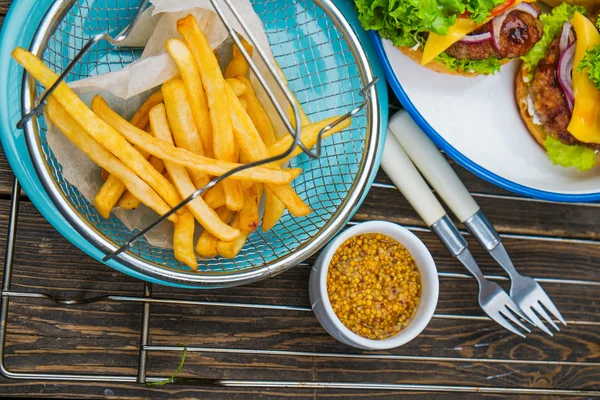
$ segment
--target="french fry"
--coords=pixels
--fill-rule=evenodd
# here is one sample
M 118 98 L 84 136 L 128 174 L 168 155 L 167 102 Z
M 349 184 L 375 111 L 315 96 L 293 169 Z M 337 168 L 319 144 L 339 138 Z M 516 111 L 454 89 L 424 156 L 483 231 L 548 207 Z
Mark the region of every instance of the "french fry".
M 94 199 L 94 205 L 100 215 L 104 218 L 109 218 L 112 210 L 115 206 L 117 202 L 113 199 L 119 199 L 126 190 L 125 186 L 117 177 L 109 175 Z
M 133 196 L 130 191 L 125 191 L 116 205 L 126 210 L 130 210 L 135 209 L 139 206 L 140 200 Z M 150 163 L 158 172 L 163 173 L 164 171 L 164 164 L 162 160 L 152 155 L 149 160 Z
M 242 95 L 240 100 L 244 100 L 247 104 L 246 109 L 248 113 L 264 142 L 267 146 L 276 141 L 276 135 L 272 122 L 256 96 L 251 83 L 246 77 L 238 76 L 238 81 L 244 84 L 249 89 Z
M 194 238 L 194 232 L 195 226 L 194 217 L 187 208 L 183 208 L 178 213 L 178 221 L 174 224 L 173 247 L 175 259 L 189 266 L 192 270 L 197 271 L 198 267 L 198 262 L 195 255 L 193 242 Z
M 95 199 L 96 206 L 101 214 L 110 214 L 110 211 L 117 205 L 121 205 L 119 202 L 121 198 L 125 197 L 123 204 L 129 207 L 137 208 L 140 202 L 126 190 L 124 185 L 116 179 L 107 177 L 108 182 L 104 184 L 98 193 Z M 153 94 L 144 102 L 140 108 L 132 118 L 131 123 L 141 129 L 147 127 L 149 122 L 148 113 L 151 107 L 163 101 L 162 93 L 159 91 Z M 133 146 L 148 160 L 150 155 L 137 147 Z M 131 208 L 123 207 L 126 209 L 133 209 Z
M 145 129 L 149 123 L 149 112 L 154 106 L 163 102 L 163 96 L 162 91 L 158 90 L 151 95 L 142 105 L 131 119 L 130 122 L 134 125 L 141 129 Z
M 227 93 L 229 101 L 236 140 L 241 150 L 250 161 L 258 161 L 269 157 L 269 152 L 252 121 L 233 92 L 231 88 L 227 87 Z M 290 212 L 293 216 L 304 216 L 309 214 L 311 210 L 300 198 L 292 188 L 288 185 L 267 185 L 266 188 L 272 191 Z
M 183 81 L 179 79 L 172 79 L 162 84 L 162 90 L 164 98 L 164 102 L 170 126 L 176 146 L 190 151 L 198 155 L 205 156 L 203 144 L 195 124 L 191 106 L 187 99 L 186 90 Z M 206 174 L 192 170 L 188 172 L 196 188 L 206 186 L 210 182 L 210 178 Z
M 242 209 L 244 203 L 243 190 L 241 186 L 239 181 L 227 179 L 222 182 L 225 195 L 225 204 L 229 209 L 234 211 L 238 211 Z
M 233 240 L 229 242 L 219 241 L 217 244 L 217 251 L 221 256 L 232 259 L 236 257 L 239 253 L 243 247 L 249 235 L 249 232 L 240 232 L 240 234 Z M 235 218 L 231 226 L 236 229 L 239 229 L 240 225 L 240 214 L 238 213 Z
M 247 78 L 237 78 L 244 83 L 250 88 L 246 94 L 239 99 L 241 101 L 266 145 L 269 145 L 276 141 L 276 137 L 273 125 L 262 105 L 257 99 L 251 84 Z M 271 190 L 265 189 L 265 196 L 264 211 L 262 223 L 262 230 L 266 232 L 276 225 L 285 212 L 285 207 L 281 201 L 275 196 Z M 295 119 L 291 111 L 288 115 L 292 116 L 292 124 L 295 129 Z M 285 81 L 285 76 L 279 68 L 281 76 Z
M 217 256 L 218 252 L 216 247 L 219 240 L 213 235 L 209 232 L 205 230 L 200 236 L 196 246 L 196 250 L 199 255 L 204 258 L 211 258 Z M 234 212 L 230 210 L 223 206 L 215 210 L 219 217 L 224 223 L 229 224 L 233 216 Z
M 265 195 L 264 210 L 262 224 L 262 231 L 266 232 L 273 228 L 281 218 L 285 211 L 285 206 L 275 195 L 269 188 L 265 188 Z M 273 129 L 272 133 L 273 137 L 268 133 L 265 136 L 264 132 L 268 132 L 264 127 L 263 131 L 259 131 L 266 145 L 266 140 L 275 140 L 275 134 Z M 268 124 L 272 129 L 272 124 L 259 102 L 258 105 L 268 120 Z M 259 120 L 254 123 L 258 129 L 259 124 L 264 123 Z M 247 109 L 250 116 L 252 118 L 250 112 L 246 106 L 245 108 Z M 245 97 L 241 97 L 241 101 L 245 99 Z M 241 226 L 244 227 L 243 220 Z M 252 119 L 253 123 L 256 120 Z M 252 95 L 249 92 L 248 95 Z
M 239 227 L 240 231 L 251 233 L 259 226 L 259 203 L 262 196 L 262 188 L 257 187 L 257 185 L 252 185 L 249 189 L 245 191 L 245 202 L 244 206 L 240 212 L 240 225 Z
M 309 149 L 315 146 L 318 139 L 318 135 L 320 131 L 340 118 L 339 116 L 334 116 L 302 127 L 300 141 Z M 271 157 L 283 154 L 293 144 L 294 138 L 290 135 L 285 135 L 269 146 L 269 154 Z M 324 133 L 323 138 L 324 139 L 351 126 L 351 119 L 346 119 Z M 278 166 L 282 164 L 301 153 L 302 151 L 300 147 L 296 147 L 290 155 L 281 160 L 277 161 Z
M 223 191 L 222 184 L 218 183 L 212 188 L 208 191 L 204 197 L 204 199 L 208 206 L 216 210 L 221 207 L 225 206 L 225 195 Z
M 246 191 L 250 189 L 254 184 L 253 182 L 245 181 L 241 181 L 242 187 L 243 190 Z M 246 163 L 250 161 L 245 161 Z
M 235 94 L 239 97 L 243 95 L 247 92 L 248 88 L 247 85 L 240 80 L 235 78 L 227 78 L 226 81 L 229 86 L 234 90 Z
M 99 144 L 119 159 L 124 164 L 147 183 L 172 207 L 178 204 L 181 200 L 174 187 L 161 174 L 156 171 L 139 151 L 135 150 L 117 131 L 101 119 L 85 105 L 77 95 L 69 88 L 65 82 L 61 82 L 52 94 L 70 116 Z M 57 81 L 58 76 L 33 54 L 21 48 L 16 48 L 12 54 L 14 59 L 18 62 L 36 79 L 45 87 L 50 87 Z
M 116 205 L 126 210 L 136 209 L 140 203 L 138 199 L 125 189 L 124 185 L 119 181 L 115 179 L 104 184 L 94 200 L 98 207 L 106 209 L 109 214 Z M 137 112 L 131 120 L 132 123 L 140 129 L 143 124 L 147 127 L 146 131 L 149 131 L 148 116 L 148 105 L 155 105 L 158 100 L 162 100 L 162 93 L 159 91 L 150 96 Z M 150 163 L 157 171 L 162 172 L 164 166 L 161 160 L 157 158 L 134 146 Z M 103 168 L 102 173 L 106 172 Z
M 132 210 L 136 209 L 139 205 L 140 203 L 139 199 L 138 199 L 128 191 L 125 191 L 119 200 L 116 206 L 121 208 L 125 210 Z
M 120 198 L 129 193 L 121 182 L 108 174 L 108 176 L 100 190 L 97 194 L 94 201 L 97 209 L 101 215 L 109 215 L 112 209 L 117 205 Z M 150 155 L 134 145 L 134 149 L 138 150 L 146 159 L 150 159 Z M 139 201 L 137 203 L 139 206 Z
M 203 227 L 220 240 L 229 241 L 233 240 L 239 233 L 239 231 L 222 222 L 214 210 L 207 206 L 202 197 L 198 197 L 187 203 L 187 207 L 196 219 Z M 171 179 L 182 198 L 186 198 L 197 190 L 191 181 L 185 168 L 165 159 L 163 161 Z M 173 144 L 173 139 L 170 131 L 164 104 L 159 104 L 150 111 L 150 121 L 152 129 L 157 139 L 161 140 L 171 145 Z
M 231 119 L 229 112 L 228 96 L 225 91 L 227 85 L 219 67 L 218 61 L 210 47 L 209 43 L 192 14 L 188 16 L 177 21 L 177 28 L 193 56 L 198 67 L 204 88 L 206 92 L 209 109 L 210 118 L 213 130 L 213 149 L 215 157 L 220 160 L 231 161 L 237 161 L 237 155 Z M 230 179 L 223 181 L 223 188 L 225 192 L 227 208 L 238 211 L 243 204 L 243 194 L 240 184 Z
M 104 181 L 106 181 L 110 175 L 105 169 L 102 169 L 101 172 L 101 176 Z
M 232 52 L 232 59 L 226 69 L 224 74 L 225 78 L 231 78 L 239 75 L 242 76 L 247 76 L 249 71 L 249 64 L 240 50 L 237 45 L 234 45 Z M 239 36 L 239 38 L 246 51 L 248 55 L 252 56 L 253 50 L 253 46 L 248 43 L 243 37 Z
M 285 207 L 281 201 L 275 196 L 272 191 L 267 188 L 265 192 L 264 212 L 262 222 L 262 231 L 266 232 L 273 228 L 276 225 L 283 215 L 285 211 Z
M 109 173 L 124 184 L 126 188 L 139 198 L 149 207 L 161 215 L 165 214 L 171 209 L 167 203 L 145 182 L 141 179 L 125 165 L 100 145 L 89 135 L 79 125 L 59 103 L 52 95 L 48 100 L 46 111 L 49 118 L 69 139 L 98 165 L 102 168 L 106 169 Z M 174 215 L 168 218 L 175 223 L 178 219 Z M 107 219 L 111 211 L 109 209 L 109 214 L 102 216 Z
M 213 131 L 211 123 L 209 109 L 206 95 L 195 60 L 185 43 L 179 39 L 172 38 L 168 40 L 165 45 L 167 50 L 177 65 L 186 88 L 187 97 L 189 101 L 197 129 L 202 141 L 205 155 L 212 158 L 213 156 Z
M 205 173 L 212 176 L 220 176 L 234 168 L 239 167 L 241 164 L 199 156 L 187 150 L 178 148 L 163 141 L 133 126 L 110 108 L 100 96 L 96 96 L 91 104 L 94 112 L 128 140 L 149 153 L 165 161 L 169 161 L 187 168 Z M 300 174 L 301 169 L 288 169 L 280 170 L 264 167 L 255 167 L 235 173 L 232 179 L 245 180 L 261 183 L 269 183 L 280 185 L 289 183 Z

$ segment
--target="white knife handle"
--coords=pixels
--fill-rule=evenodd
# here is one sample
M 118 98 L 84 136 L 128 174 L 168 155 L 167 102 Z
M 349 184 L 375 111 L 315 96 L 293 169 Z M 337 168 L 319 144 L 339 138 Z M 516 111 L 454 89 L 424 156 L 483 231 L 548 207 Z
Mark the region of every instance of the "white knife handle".
M 401 146 L 392 134 L 388 133 L 383 153 L 381 166 L 394 183 L 428 226 L 432 225 L 446 214 L 445 211 L 425 181 Z
M 457 175 L 435 145 L 415 123 L 407 112 L 402 110 L 398 112 L 390 119 L 388 128 L 404 149 L 424 177 L 462 223 L 479 211 L 479 207 Z M 391 135 L 388 134 L 388 140 Z

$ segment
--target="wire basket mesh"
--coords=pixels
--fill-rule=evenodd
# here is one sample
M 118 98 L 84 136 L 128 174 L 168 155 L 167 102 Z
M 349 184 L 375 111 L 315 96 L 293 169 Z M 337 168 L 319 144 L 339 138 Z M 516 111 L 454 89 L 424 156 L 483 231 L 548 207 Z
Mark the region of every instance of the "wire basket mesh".
M 199 273 L 195 273 L 175 259 L 172 250 L 152 246 L 143 238 L 133 244 L 128 252 L 144 262 L 164 269 L 178 272 L 177 282 L 207 284 L 205 278 L 213 274 L 224 274 L 267 268 L 276 264 L 288 267 L 302 260 L 293 257 L 300 247 L 316 241 L 321 245 L 326 241 L 325 229 L 335 219 L 348 218 L 348 211 L 356 204 L 348 204 L 348 197 L 357 188 L 360 177 L 371 170 L 373 161 L 366 158 L 367 150 L 376 143 L 372 119 L 373 107 L 368 107 L 354 116 L 351 127 L 324 140 L 320 159 L 311 159 L 303 154 L 289 161 L 290 167 L 299 167 L 304 171 L 292 184 L 297 193 L 314 211 L 306 217 L 295 218 L 286 212 L 277 225 L 267 232 L 257 229 L 249 238 L 239 255 L 234 260 L 220 257 L 200 261 Z M 289 85 L 309 117 L 313 121 L 344 114 L 362 104 L 364 100 L 359 93 L 366 83 L 364 60 L 357 60 L 355 44 L 328 13 L 324 3 L 310 0 L 253 0 L 252 4 L 263 23 L 274 56 L 287 78 Z M 42 60 L 58 73 L 62 72 L 83 46 L 98 33 L 122 31 L 136 15 L 140 0 L 76 0 L 53 30 L 38 33 L 46 43 L 42 53 Z M 40 143 L 53 178 L 71 207 L 100 236 L 119 247 L 134 233 L 117 218 L 104 219 L 76 188 L 64 179 L 62 169 L 48 145 L 45 122 L 41 116 L 38 121 Z M 103 73 L 119 70 L 139 57 L 142 49 L 116 48 L 106 42 L 99 42 L 87 53 L 72 71 L 66 81 L 71 81 Z M 35 85 L 35 97 L 39 97 L 45 88 Z

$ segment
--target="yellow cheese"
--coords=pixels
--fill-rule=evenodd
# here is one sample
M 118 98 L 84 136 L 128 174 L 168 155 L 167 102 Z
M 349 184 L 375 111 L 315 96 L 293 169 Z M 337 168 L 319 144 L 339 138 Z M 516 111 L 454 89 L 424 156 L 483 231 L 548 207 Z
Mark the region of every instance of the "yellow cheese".
M 466 18 L 458 18 L 455 24 L 449 28 L 448 33 L 444 36 L 440 36 L 434 33 L 430 33 L 424 48 L 421 64 L 425 65 L 432 61 L 436 57 L 456 42 L 462 39 L 467 35 L 477 29 L 479 25 L 470 19 Z
M 430 33 L 424 48 L 421 64 L 425 65 L 434 60 L 436 57 L 447 49 L 453 44 L 457 42 L 478 28 L 491 20 L 493 15 L 481 24 L 477 24 L 469 18 L 458 18 L 454 25 L 448 30 L 448 34 L 441 36 L 434 33 Z M 515 0 L 513 4 L 509 7 L 511 8 L 523 2 L 533 2 L 536 0 Z
M 590 143 L 600 143 L 600 93 L 592 82 L 588 78 L 588 73 L 585 69 L 581 72 L 578 71 L 578 66 L 587 51 L 600 43 L 600 35 L 592 22 L 579 13 L 575 13 L 571 22 L 576 33 L 577 38 L 573 72 L 573 86 L 575 101 L 572 117 L 569 125 L 567 129 L 574 137 L 583 142 Z

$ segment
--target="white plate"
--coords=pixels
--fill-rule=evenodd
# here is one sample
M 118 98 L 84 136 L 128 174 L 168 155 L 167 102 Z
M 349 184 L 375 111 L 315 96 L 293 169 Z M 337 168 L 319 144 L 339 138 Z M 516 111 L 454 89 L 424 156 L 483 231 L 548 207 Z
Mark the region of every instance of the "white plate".
M 388 41 L 371 32 L 389 82 L 401 102 L 419 126 L 447 153 L 459 163 L 477 175 L 505 189 L 518 193 L 547 200 L 576 202 L 600 200 L 600 167 L 584 172 L 553 165 L 544 151 L 528 132 L 519 115 L 514 94 L 514 80 L 520 62 L 516 61 L 503 66 L 501 71 L 493 76 L 483 76 L 472 78 L 442 74 L 423 67 L 408 58 Z

